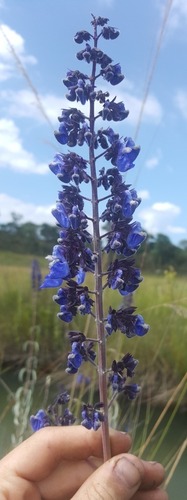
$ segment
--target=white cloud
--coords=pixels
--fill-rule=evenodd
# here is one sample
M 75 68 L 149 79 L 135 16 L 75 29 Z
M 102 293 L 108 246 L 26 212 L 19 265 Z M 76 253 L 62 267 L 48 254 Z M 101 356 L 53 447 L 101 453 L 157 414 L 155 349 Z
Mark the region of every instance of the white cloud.
M 174 220 L 180 215 L 181 211 L 180 207 L 172 203 L 168 202 L 156 202 L 151 206 L 146 209 L 140 211 L 139 214 L 140 220 L 141 218 L 142 226 L 151 234 L 164 233 L 174 233 L 174 227 L 179 227 L 173 225 Z M 187 231 L 183 228 L 181 228 L 181 233 L 185 233 L 183 232 Z M 178 232 L 179 234 L 179 229 Z
M 37 102 L 32 92 L 26 88 L 18 91 L 5 90 L 1 91 L 1 101 L 5 103 L 7 113 L 14 117 L 29 117 L 40 121 L 43 120 L 42 115 L 38 108 Z M 53 123 L 57 123 L 57 118 L 60 113 L 62 108 L 67 108 L 71 106 L 64 97 L 55 96 L 54 94 L 44 94 L 40 96 L 42 104 L 48 116 Z M 130 110 L 128 118 L 128 124 L 136 125 L 138 120 L 141 107 L 141 99 L 133 94 L 133 88 L 126 92 L 122 90 L 119 90 L 117 100 L 117 102 L 122 101 L 124 102 L 126 109 Z M 143 116 L 143 121 L 150 123 L 157 124 L 161 121 L 163 113 L 161 105 L 155 96 L 151 95 L 150 94 L 145 105 Z M 76 107 L 86 114 L 88 114 L 88 102 L 84 107 L 80 103 L 76 103 Z M 98 113 L 102 108 L 100 104 L 96 101 L 96 113 Z M 110 92 L 111 100 L 115 95 L 114 90 L 110 88 Z M 104 91 L 108 90 L 107 85 L 101 89 Z M 107 127 L 108 122 L 106 122 Z
M 166 31 L 165 35 L 170 37 L 174 34 L 175 36 L 177 32 L 177 34 L 178 38 L 182 36 L 183 41 L 186 41 L 186 36 L 187 14 L 187 4 L 186 0 L 173 0 L 170 6 L 169 15 L 167 19 Z M 155 2 L 157 8 L 159 9 L 161 18 L 161 23 L 166 13 L 166 7 L 168 7 L 168 3 L 167 1 L 163 2 L 163 0 L 157 0 L 157 2 Z
M 47 205 L 41 206 L 43 205 L 37 205 L 30 203 L 23 202 L 23 201 L 16 198 L 10 196 L 4 193 L 0 193 L 0 223 L 9 223 L 12 219 L 11 212 L 22 215 L 21 222 L 32 222 L 36 224 L 48 223 L 49 224 L 54 224 L 55 222 L 54 218 L 51 213 L 52 206 Z
M 22 36 L 14 30 L 5 24 L 1 24 L 0 27 L 0 70 L 1 68 L 0 75 L 0 80 L 3 81 L 9 78 L 15 74 L 15 61 L 6 37 L 8 40 L 23 64 L 35 64 L 38 62 L 34 56 L 27 54 L 25 47 L 25 42 Z
M 183 118 L 187 120 L 187 92 L 181 89 L 179 90 L 178 90 L 174 98 L 174 102 L 179 111 L 183 117 Z
M 185 234 L 187 233 L 187 229 L 183 227 L 179 226 L 175 226 L 169 225 L 168 227 L 168 231 L 173 234 Z
M 48 170 L 48 165 L 44 163 L 38 163 L 36 159 L 33 154 L 25 149 L 22 143 L 19 130 L 15 123 L 12 120 L 3 118 L 4 119 L 0 119 L 0 168 L 10 168 L 14 170 L 26 173 L 45 174 Z
M 140 190 L 139 192 L 138 190 L 138 195 L 142 200 L 146 200 L 150 198 L 150 194 L 148 190 Z
M 138 96 L 133 95 L 132 92 L 120 91 L 118 93 L 118 101 L 121 100 L 124 102 L 125 106 L 130 112 L 128 118 L 128 122 L 136 126 L 140 115 L 140 112 L 142 104 L 142 99 Z M 153 94 L 149 94 L 149 95 L 145 104 L 142 120 L 149 123 L 150 122 L 154 124 L 158 124 L 162 121 L 163 113 L 162 106 L 158 100 Z M 112 91 L 111 94 L 112 97 Z
M 3 90 L 0 92 L 1 102 L 4 103 L 4 112 L 12 117 L 18 118 L 22 117 L 34 119 L 41 122 L 44 121 L 44 117 L 39 108 L 38 103 L 34 95 L 30 90 L 26 89 L 16 91 L 10 90 Z M 45 94 L 40 96 L 40 99 L 44 110 L 51 121 L 55 124 L 57 123 L 57 118 L 60 114 L 62 107 L 68 107 L 66 98 L 61 98 L 52 94 Z
M 182 26 L 187 23 L 187 4 L 186 0 L 173 0 L 172 6 L 169 19 L 169 27 L 174 30 L 179 29 L 177 28 L 181 29 L 181 25 Z
M 149 169 L 153 169 L 157 166 L 159 162 L 159 158 L 157 156 L 153 156 L 153 157 L 148 158 L 145 163 L 145 166 Z

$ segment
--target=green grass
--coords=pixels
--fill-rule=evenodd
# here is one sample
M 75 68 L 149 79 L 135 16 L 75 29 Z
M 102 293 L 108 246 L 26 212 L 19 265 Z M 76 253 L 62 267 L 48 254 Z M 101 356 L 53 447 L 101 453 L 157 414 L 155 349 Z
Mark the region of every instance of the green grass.
M 119 398 L 111 409 L 110 424 L 114 427 L 129 430 L 133 438 L 133 452 L 146 459 L 159 460 L 166 466 L 167 476 L 166 483 L 172 500 L 175 498 L 186 469 L 185 455 L 186 443 L 185 411 L 187 398 L 186 362 L 187 342 L 187 283 L 185 277 L 179 277 L 172 270 L 162 275 L 145 275 L 144 280 L 133 298 L 133 305 L 137 306 L 137 312 L 143 315 L 146 322 L 150 324 L 150 331 L 145 337 L 128 339 L 120 332 L 113 333 L 108 339 L 107 350 L 109 359 L 108 366 L 113 359 L 119 359 L 126 352 L 130 352 L 140 360 L 137 369 L 137 382 L 141 384 L 142 390 L 137 400 L 130 403 Z M 0 349 L 2 362 L 22 355 L 24 342 L 28 339 L 38 340 L 39 346 L 39 370 L 35 373 L 38 377 L 34 393 L 31 413 L 50 402 L 63 383 L 71 395 L 72 408 L 76 415 L 80 414 L 80 400 L 94 402 L 97 385 L 97 373 L 90 364 L 85 363 L 81 371 L 92 378 L 89 386 L 77 385 L 76 376 L 69 377 L 63 370 L 69 345 L 65 338 L 67 330 L 74 329 L 83 331 L 91 337 L 95 335 L 95 322 L 91 316 L 83 317 L 77 316 L 71 324 L 67 324 L 57 319 L 58 306 L 51 301 L 55 290 L 42 290 L 34 295 L 31 288 L 30 275 L 32 256 L 1 253 L 0 277 Z M 0 421 L 4 437 L 0 451 L 5 453 L 11 445 L 9 436 L 17 431 L 12 421 L 12 411 L 16 390 L 23 383 L 18 378 L 18 370 L 4 364 L 1 372 L 2 406 L 0 413 Z M 109 305 L 116 309 L 122 305 L 123 299 L 117 291 L 105 290 L 104 301 L 106 313 Z M 43 276 L 47 273 L 47 262 L 40 258 Z M 21 366 L 26 367 L 28 352 L 26 352 L 21 362 Z M 87 283 L 92 288 L 91 277 Z M 26 437 L 31 430 L 27 430 Z
M 130 352 L 140 360 L 138 370 L 141 377 L 145 372 L 150 374 L 146 385 L 151 387 L 157 393 L 159 388 L 165 388 L 166 393 L 173 385 L 177 384 L 186 371 L 187 333 L 187 283 L 185 278 L 179 277 L 171 271 L 165 275 L 157 276 L 146 275 L 143 282 L 133 297 L 133 304 L 137 306 L 137 312 L 143 315 L 145 320 L 150 326 L 150 331 L 145 337 L 128 339 L 118 331 L 108 339 L 108 350 L 110 359 L 118 358 L 126 352 Z M 32 256 L 2 253 L 1 257 L 0 290 L 0 349 L 2 359 L 21 354 L 23 342 L 31 337 L 31 326 L 37 326 L 34 331 L 35 339 L 40 343 L 40 360 L 51 359 L 57 354 L 64 356 L 68 349 L 68 345 L 65 336 L 68 329 L 85 329 L 85 317 L 77 316 L 71 324 L 67 324 L 56 319 L 58 307 L 52 300 L 52 296 L 57 290 L 40 290 L 35 296 L 31 288 L 30 273 Z M 123 298 L 117 291 L 105 290 L 104 299 L 106 314 L 110 303 L 113 308 L 117 308 L 122 304 Z M 95 324 L 93 318 L 89 317 L 86 321 L 89 336 L 95 336 Z M 47 263 L 42 259 L 43 268 L 43 277 L 47 271 Z

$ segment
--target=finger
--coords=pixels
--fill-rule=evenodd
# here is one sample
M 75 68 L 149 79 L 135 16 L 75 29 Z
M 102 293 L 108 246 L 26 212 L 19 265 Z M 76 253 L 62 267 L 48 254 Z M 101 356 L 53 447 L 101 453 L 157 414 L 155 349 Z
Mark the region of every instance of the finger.
M 92 457 L 86 460 L 68 461 L 63 461 L 55 468 L 50 476 L 39 482 L 37 484 L 42 499 L 49 500 L 53 499 L 54 500 L 70 499 L 94 471 L 103 464 L 103 460 L 100 458 L 96 458 Z
M 157 465 L 145 462 L 130 454 L 125 455 L 119 455 L 113 458 L 104 464 L 96 471 L 89 478 L 78 491 L 75 495 L 72 500 L 79 500 L 89 498 L 93 498 L 96 500 L 102 498 L 106 500 L 113 498 L 113 500 L 129 500 L 136 497 L 135 493 L 143 486 L 147 488 L 150 483 L 152 489 L 163 480 L 164 474 L 163 468 L 158 463 Z M 142 500 L 143 500 L 148 491 L 142 491 Z M 156 490 L 151 490 L 151 500 L 152 498 L 152 493 Z M 148 480 L 146 477 L 148 471 Z M 148 496 L 145 497 L 148 500 Z
M 167 492 L 163 490 L 159 489 L 154 489 L 156 490 L 144 491 L 139 491 L 133 496 L 132 500 L 168 500 L 169 498 Z
M 140 489 L 143 490 L 150 490 L 154 489 L 158 487 L 163 483 L 165 475 L 165 471 L 163 467 L 160 463 L 154 462 L 149 462 L 142 460 L 141 461 L 144 467 L 144 476 L 141 483 Z
M 66 459 L 66 460 L 85 459 L 92 456 L 102 457 L 102 443 L 101 432 L 99 429 L 97 432 L 88 430 L 81 426 L 72 426 L 68 427 L 47 427 L 38 431 L 19 446 L 19 449 L 15 449 L 6 456 L 2 461 L 3 465 L 11 467 L 17 474 L 31 481 L 39 481 L 48 476 L 61 460 Z M 116 431 L 111 431 L 111 441 L 112 455 L 126 451 L 129 449 L 131 442 L 129 436 Z
M 103 498 L 107 500 L 128 500 L 132 499 L 134 495 L 139 488 L 144 474 L 144 467 L 140 459 L 131 455 L 119 455 L 114 457 L 104 464 L 91 475 L 72 498 L 72 500 L 78 500 L 94 498 L 94 500 L 99 500 Z

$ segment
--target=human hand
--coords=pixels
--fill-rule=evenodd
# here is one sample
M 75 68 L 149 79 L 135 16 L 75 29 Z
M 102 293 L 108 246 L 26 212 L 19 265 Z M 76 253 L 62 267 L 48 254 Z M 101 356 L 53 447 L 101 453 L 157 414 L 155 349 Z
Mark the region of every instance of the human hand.
M 73 426 L 71 427 L 48 427 L 37 432 L 2 459 L 0 463 L 0 477 L 1 481 L 0 492 L 0 500 L 21 500 L 25 498 L 29 500 L 67 500 L 73 498 L 73 500 L 81 500 L 90 498 L 107 500 L 113 498 L 113 500 L 145 500 L 149 499 L 151 493 L 151 500 L 165 500 L 167 497 L 165 493 L 157 489 L 163 480 L 164 473 L 162 467 L 144 462 L 131 455 L 125 455 L 131 445 L 129 436 L 116 431 L 111 431 L 111 446 L 113 459 L 102 465 L 102 443 L 100 430 L 96 432 L 88 430 L 81 426 Z M 117 464 L 121 463 L 123 467 L 123 481 L 119 476 Z
M 16 448 L 4 457 L 0 462 L 0 500 L 10 499 L 11 500 L 20 500 L 24 499 L 31 500 L 66 500 L 71 498 L 89 476 L 103 463 L 102 456 L 102 447 L 101 430 L 95 431 L 86 429 L 82 426 L 72 426 L 68 427 L 47 427 L 38 431 Z M 127 452 L 131 445 L 130 437 L 126 434 L 111 430 L 110 433 L 112 454 L 113 456 L 123 452 Z

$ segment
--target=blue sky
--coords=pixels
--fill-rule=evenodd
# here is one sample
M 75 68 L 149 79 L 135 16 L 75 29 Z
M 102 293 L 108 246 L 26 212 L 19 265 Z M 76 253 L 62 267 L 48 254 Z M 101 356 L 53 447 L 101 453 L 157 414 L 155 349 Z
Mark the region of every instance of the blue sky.
M 136 137 L 136 143 L 141 145 L 141 152 L 136 162 L 136 168 L 129 173 L 126 180 L 132 183 L 142 198 L 142 202 L 136 213 L 136 219 L 139 219 L 146 230 L 153 234 L 160 232 L 167 234 L 174 243 L 187 239 L 187 199 L 186 192 L 187 184 L 186 161 L 187 121 L 187 87 L 186 83 L 187 45 L 187 4 L 186 0 L 74 0 L 0 0 L 0 202 L 0 223 L 11 221 L 11 212 L 22 214 L 22 221 L 32 221 L 39 224 L 43 222 L 54 223 L 50 212 L 55 203 L 60 184 L 48 168 L 48 163 L 52 160 L 54 153 L 60 150 L 66 152 L 54 139 L 53 130 L 58 127 L 57 118 L 62 107 L 69 107 L 70 103 L 63 98 L 66 91 L 62 81 L 68 69 L 78 69 L 89 74 L 90 66 L 76 60 L 75 53 L 83 47 L 74 43 L 73 37 L 76 32 L 82 29 L 90 30 L 91 13 L 110 18 L 110 25 L 119 28 L 120 36 L 114 42 L 101 40 L 101 48 L 111 56 L 115 63 L 120 62 L 126 78 L 119 86 L 110 88 L 112 95 L 117 95 L 119 100 L 123 100 L 126 108 L 130 111 L 129 117 L 119 125 L 112 125 L 120 135 Z M 147 92 L 147 97 L 140 117 L 142 102 Z M 87 151 L 79 148 L 78 153 L 85 156 Z M 104 81 L 100 80 L 100 87 L 105 88 Z

